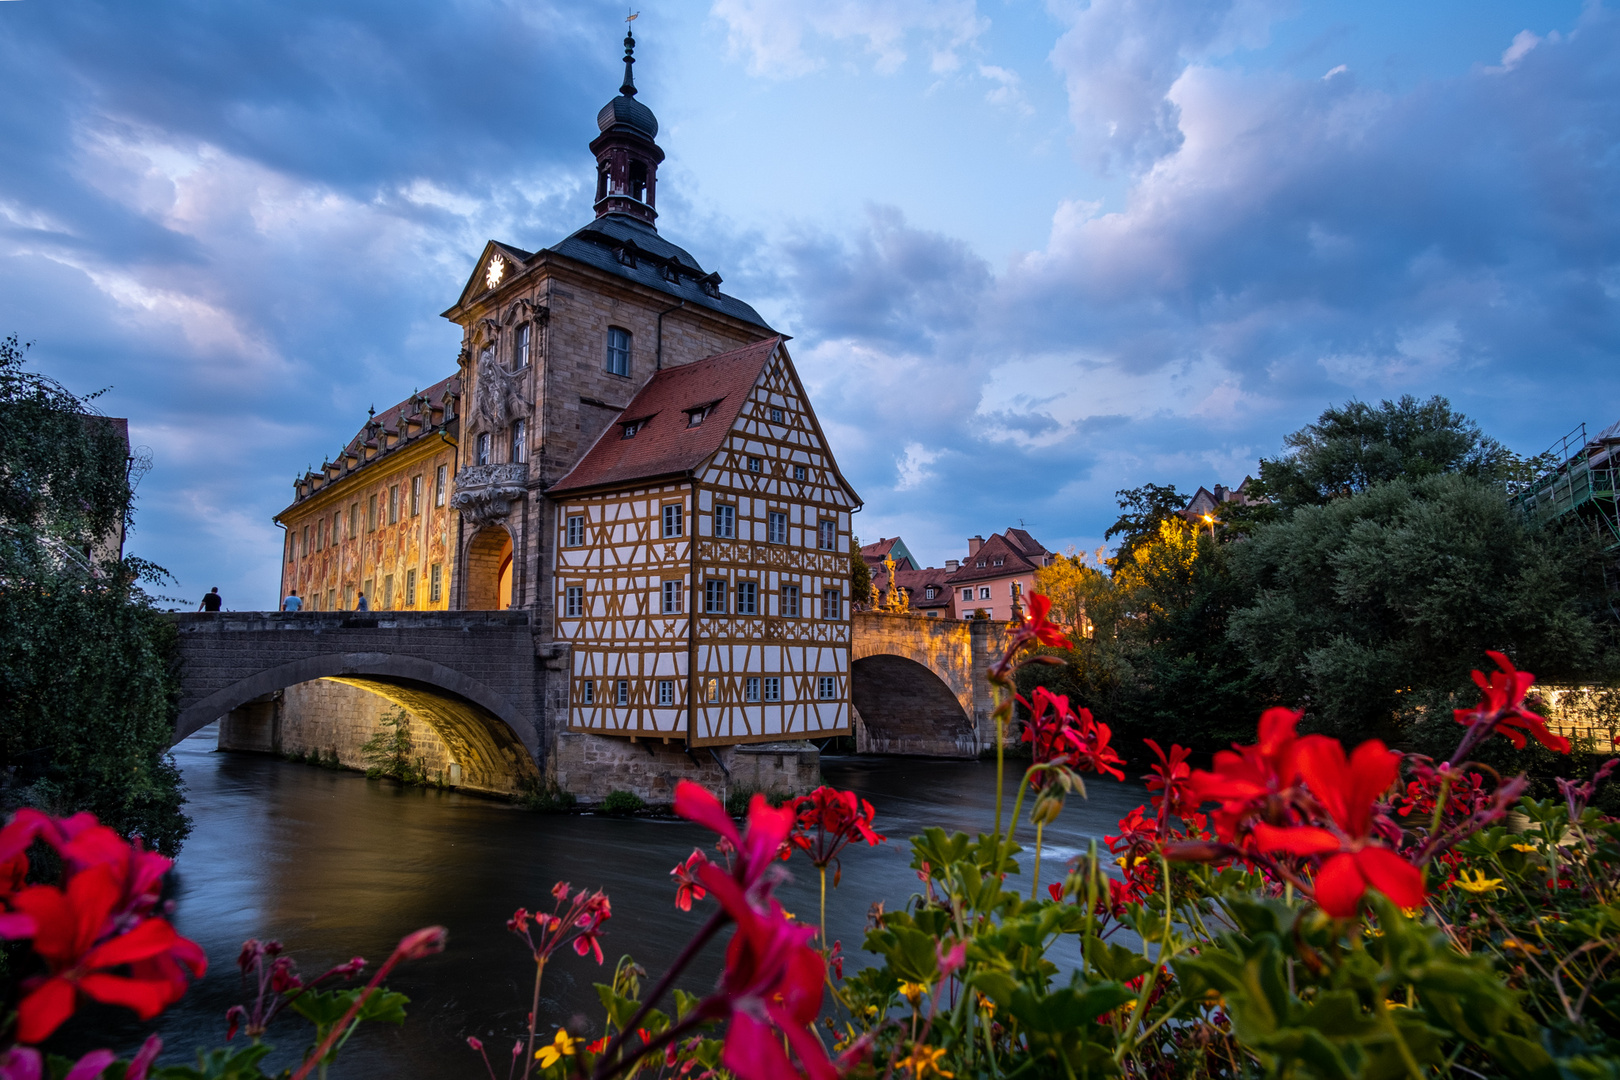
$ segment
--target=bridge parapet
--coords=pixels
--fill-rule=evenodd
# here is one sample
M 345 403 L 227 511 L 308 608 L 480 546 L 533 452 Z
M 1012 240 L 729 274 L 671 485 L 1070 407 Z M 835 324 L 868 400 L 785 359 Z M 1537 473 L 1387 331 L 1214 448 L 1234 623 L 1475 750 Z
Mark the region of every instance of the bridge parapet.
M 853 615 L 852 652 L 852 695 L 862 723 L 857 742 L 861 750 L 879 753 L 972 757 L 993 745 L 992 700 L 983 672 L 1005 647 L 1008 635 L 1006 622 L 933 618 L 920 615 L 859 612 Z

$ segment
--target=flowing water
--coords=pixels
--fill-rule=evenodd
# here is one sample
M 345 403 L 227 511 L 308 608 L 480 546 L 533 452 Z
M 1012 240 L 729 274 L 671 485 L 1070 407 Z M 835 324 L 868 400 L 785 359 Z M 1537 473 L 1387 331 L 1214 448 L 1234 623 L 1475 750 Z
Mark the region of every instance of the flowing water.
M 364 1025 L 331 1074 L 350 1078 L 484 1076 L 483 1066 L 465 1044 L 469 1034 L 483 1038 L 502 1077 L 531 1000 L 533 965 L 522 943 L 504 928 L 516 907 L 549 908 L 553 882 L 607 890 L 614 914 L 604 928 L 605 967 L 565 951 L 548 968 L 541 999 L 541 1030 L 546 1036 L 577 1015 L 595 1032 L 602 1017 L 592 983 L 607 980 L 618 957 L 629 952 L 656 979 L 707 915 L 708 901 L 686 914 L 675 910 L 669 869 L 713 835 L 686 822 L 535 814 L 500 802 L 446 791 L 415 789 L 257 755 L 215 752 L 212 726 L 176 747 L 195 827 L 176 865 L 173 922 L 207 951 L 210 969 L 179 1004 L 150 1026 L 110 1008 L 81 1013 L 58 1039 L 62 1053 L 107 1044 L 127 1054 L 154 1028 L 165 1040 L 164 1062 L 188 1058 L 196 1047 L 222 1045 L 228 1007 L 247 1000 L 234 963 L 244 939 L 281 940 L 308 977 L 357 954 L 380 963 L 403 934 L 434 923 L 450 929 L 445 953 L 398 968 L 388 984 L 411 998 L 405 1027 Z M 847 973 L 871 960 L 859 949 L 870 903 L 880 899 L 893 910 L 919 888 L 906 839 L 930 825 L 973 833 L 990 828 L 994 806 L 994 763 L 828 756 L 821 762 L 825 781 L 871 799 L 886 845 L 845 849 L 841 887 L 828 893 L 828 935 L 844 943 Z M 1146 798 L 1141 786 L 1089 778 L 1090 800 L 1074 799 L 1046 836 L 1042 883 L 1060 879 L 1065 863 Z M 817 878 L 800 856 L 786 865 L 797 877 L 777 891 L 784 906 L 804 920 L 817 918 Z M 271 1064 L 292 1064 L 310 1027 L 294 1017 L 273 1027 L 265 1040 L 280 1047 Z M 712 989 L 723 949 L 712 943 L 682 983 L 692 993 Z M 1072 942 L 1063 942 L 1052 955 L 1062 965 L 1077 958 Z M 1029 888 L 1029 852 L 1017 881 Z

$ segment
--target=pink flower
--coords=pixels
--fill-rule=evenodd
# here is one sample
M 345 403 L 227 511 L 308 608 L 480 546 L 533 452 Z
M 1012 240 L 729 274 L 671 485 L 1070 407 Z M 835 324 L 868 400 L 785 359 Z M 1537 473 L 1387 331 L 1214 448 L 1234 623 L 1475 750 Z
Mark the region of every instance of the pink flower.
M 677 909 L 683 911 L 690 911 L 693 900 L 702 900 L 706 895 L 706 891 L 697 875 L 697 871 L 709 861 L 700 849 L 695 849 L 685 861 L 677 864 L 669 873 L 676 877 L 678 883 L 675 902 Z

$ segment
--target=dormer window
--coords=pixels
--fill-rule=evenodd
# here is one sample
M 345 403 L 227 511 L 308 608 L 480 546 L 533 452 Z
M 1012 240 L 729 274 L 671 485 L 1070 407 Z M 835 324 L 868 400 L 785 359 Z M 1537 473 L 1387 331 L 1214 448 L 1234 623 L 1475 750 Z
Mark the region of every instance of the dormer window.
M 645 419 L 638 419 L 625 422 L 622 425 L 622 438 L 627 439 L 633 438 L 645 423 Z
M 976 568 L 983 568 L 986 566 L 986 562 L 983 560 L 979 560 L 976 564 Z
M 937 587 L 929 586 L 925 591 L 925 595 L 926 599 L 932 600 L 936 598 L 938 594 Z
M 709 408 L 708 406 L 704 406 L 698 408 L 687 410 L 688 420 L 688 427 L 693 427 L 700 426 Z
M 718 273 L 711 273 L 700 280 L 699 284 L 704 294 L 717 300 L 720 296 L 720 285 L 723 279 Z
M 1004 564 L 1004 558 L 997 558 L 993 560 L 993 566 L 999 567 Z

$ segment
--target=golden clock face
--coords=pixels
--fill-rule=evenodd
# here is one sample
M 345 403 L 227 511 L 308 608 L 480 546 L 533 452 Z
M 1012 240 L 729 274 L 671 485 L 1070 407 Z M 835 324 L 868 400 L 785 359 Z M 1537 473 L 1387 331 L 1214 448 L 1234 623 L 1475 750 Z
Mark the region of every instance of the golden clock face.
M 486 272 L 486 288 L 491 289 L 497 287 L 504 278 L 506 267 L 505 260 L 497 254 L 489 263 Z

